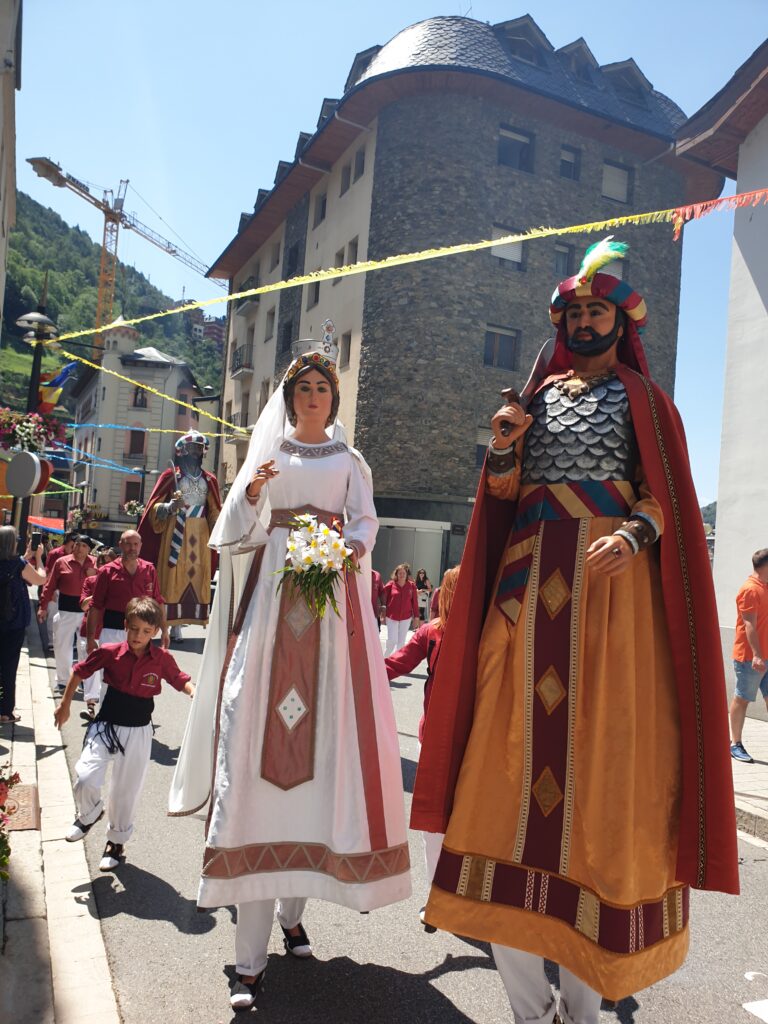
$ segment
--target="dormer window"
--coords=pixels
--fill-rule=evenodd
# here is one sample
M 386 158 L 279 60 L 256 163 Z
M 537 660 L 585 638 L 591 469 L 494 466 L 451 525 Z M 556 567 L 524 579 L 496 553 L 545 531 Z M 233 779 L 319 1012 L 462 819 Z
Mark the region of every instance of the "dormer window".
M 634 76 L 626 72 L 613 75 L 611 78 L 613 86 L 622 99 L 639 106 L 647 107 L 647 99 L 645 91 Z
M 535 66 L 544 66 L 544 61 L 541 52 L 529 39 L 519 36 L 508 36 L 507 41 L 511 55 L 517 58 Z
M 578 54 L 574 54 L 571 61 L 571 70 L 575 77 L 588 84 L 592 84 L 592 79 L 590 66 L 588 61 Z

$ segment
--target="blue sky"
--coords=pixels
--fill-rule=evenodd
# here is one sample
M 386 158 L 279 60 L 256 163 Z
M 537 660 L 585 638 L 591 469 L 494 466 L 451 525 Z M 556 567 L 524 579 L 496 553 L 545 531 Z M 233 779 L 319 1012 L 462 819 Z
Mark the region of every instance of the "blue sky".
M 270 4 L 257 0 L 137 0 L 118 5 L 93 0 L 30 0 L 24 10 L 22 90 L 17 97 L 17 164 L 19 188 L 101 240 L 102 216 L 77 197 L 36 177 L 24 158 L 47 155 L 81 180 L 116 188 L 121 178 L 131 179 L 125 207 L 164 236 L 184 239 L 183 246 L 210 263 L 233 236 L 240 212 L 252 209 L 258 187 L 271 187 L 278 159 L 292 159 L 298 132 L 315 128 L 323 97 L 339 97 L 355 53 L 385 42 L 407 25 L 431 16 L 460 14 L 494 23 L 530 13 L 556 48 L 583 35 L 601 65 L 633 56 L 647 78 L 691 115 L 719 89 L 768 34 L 768 0 L 733 0 L 726 6 L 712 0 L 646 0 L 641 4 L 586 5 L 556 0 L 429 2 L 394 0 L 381 4 L 328 0 Z M 716 498 L 732 214 L 716 214 L 685 229 L 676 399 L 686 423 L 696 484 L 702 504 Z M 216 296 L 219 290 L 129 231 L 120 233 L 119 258 L 138 267 L 169 295 L 202 298 Z

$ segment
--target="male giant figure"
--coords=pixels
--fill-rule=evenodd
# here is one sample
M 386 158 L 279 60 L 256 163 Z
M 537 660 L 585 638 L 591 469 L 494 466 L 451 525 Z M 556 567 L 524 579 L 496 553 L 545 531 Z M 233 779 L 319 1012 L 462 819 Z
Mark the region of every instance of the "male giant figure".
M 689 886 L 735 893 L 738 887 L 734 808 L 725 712 L 723 671 L 709 560 L 679 417 L 670 400 L 650 379 L 638 331 L 646 324 L 645 302 L 628 284 L 598 269 L 625 249 L 605 242 L 589 250 L 579 274 L 559 284 L 549 311 L 557 332 L 550 357 L 526 407 L 514 400 L 497 413 L 434 685 L 413 801 L 412 827 L 446 834 L 426 913 L 428 924 L 490 942 L 518 1023 L 597 1024 L 601 994 L 616 1001 L 677 970 L 688 950 Z M 559 1011 L 543 969 L 544 956 L 560 964 Z
M 157 565 L 161 591 L 166 599 L 166 615 L 173 639 L 181 639 L 181 624 L 205 624 L 208 620 L 211 597 L 211 580 L 215 567 L 208 540 L 221 508 L 221 499 L 216 478 L 201 467 L 209 440 L 197 431 L 192 431 L 176 440 L 176 470 L 166 469 L 158 479 L 138 528 L 142 538 L 144 555 Z

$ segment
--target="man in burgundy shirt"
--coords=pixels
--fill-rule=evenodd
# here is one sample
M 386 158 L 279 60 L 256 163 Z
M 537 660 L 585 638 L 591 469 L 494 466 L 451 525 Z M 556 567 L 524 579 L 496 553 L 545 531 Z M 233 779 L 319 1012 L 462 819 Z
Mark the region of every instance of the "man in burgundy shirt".
M 121 535 L 119 543 L 121 557 L 100 567 L 87 620 L 87 649 L 89 653 L 98 648 L 97 636 L 101 627 L 100 643 L 118 643 L 126 640 L 124 621 L 126 605 L 135 597 L 150 597 L 159 603 L 163 611 L 161 645 L 168 649 L 170 641 L 165 615 L 164 599 L 160 592 L 155 565 L 139 557 L 142 542 L 137 530 L 127 530 Z
M 45 570 L 49 578 L 57 560 L 63 556 L 72 554 L 77 531 L 69 531 L 65 533 L 62 545 L 51 549 L 45 557 Z M 55 597 L 48 602 L 47 628 L 51 641 L 51 648 L 55 641 L 55 627 L 53 621 L 54 617 L 58 611 L 58 603 Z
M 84 535 L 74 535 L 72 554 L 59 555 L 54 561 L 53 570 L 48 569 L 46 580 L 40 597 L 37 615 L 40 622 L 45 620 L 54 594 L 58 594 L 58 610 L 54 616 L 53 644 L 56 667 L 56 689 L 62 691 L 70 677 L 73 659 L 73 645 L 82 617 L 80 605 L 80 595 L 85 578 L 96 572 L 94 559 L 90 557 L 90 539 Z

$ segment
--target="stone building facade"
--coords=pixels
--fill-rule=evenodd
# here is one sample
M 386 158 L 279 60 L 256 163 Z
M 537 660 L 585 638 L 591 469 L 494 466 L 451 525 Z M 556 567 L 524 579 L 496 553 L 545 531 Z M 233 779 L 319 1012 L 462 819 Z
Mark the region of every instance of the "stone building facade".
M 341 100 L 324 100 L 316 133 L 301 135 L 293 165 L 279 164 L 274 189 L 264 194 L 209 273 L 232 279 L 235 291 L 255 262 L 263 265 L 282 236 L 284 253 L 300 250 L 281 276 L 422 249 L 500 236 L 543 224 L 564 226 L 672 206 L 720 194 L 722 176 L 674 154 L 672 140 L 685 115 L 666 97 L 655 91 L 632 60 L 600 68 L 583 39 L 557 51 L 529 16 L 495 26 L 460 17 L 438 17 L 408 28 L 385 45 L 357 54 Z M 433 578 L 460 557 L 489 426 L 502 387 L 521 387 L 548 332 L 547 304 L 557 282 L 577 269 L 582 252 L 597 238 L 582 234 L 532 241 L 274 293 L 261 299 L 276 304 L 279 342 L 272 364 L 266 350 L 259 352 L 261 381 L 276 379 L 287 363 L 289 339 L 320 336 L 323 319 L 333 319 L 341 346 L 341 417 L 373 470 L 377 508 L 383 525 L 373 563 L 384 572 L 400 559 L 426 565 Z M 632 246 L 624 275 L 648 298 L 651 318 L 646 340 L 652 372 L 666 390 L 673 391 L 680 275 L 681 246 L 671 244 L 668 224 L 619 231 Z M 245 404 L 232 379 L 225 381 L 224 400 L 245 425 L 254 421 L 268 390 Z M 244 441 L 225 447 L 223 476 L 230 482 L 245 454 Z M 243 343 L 236 316 L 231 318 L 230 351 Z

